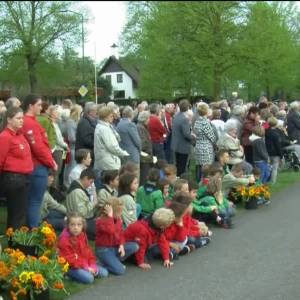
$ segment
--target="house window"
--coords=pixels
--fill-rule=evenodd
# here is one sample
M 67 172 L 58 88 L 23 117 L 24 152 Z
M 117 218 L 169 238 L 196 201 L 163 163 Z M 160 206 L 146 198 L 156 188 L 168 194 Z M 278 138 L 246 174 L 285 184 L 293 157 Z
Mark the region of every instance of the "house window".
M 125 91 L 123 90 L 117 90 L 115 91 L 114 92 L 114 99 L 124 99 L 125 97 Z
M 106 77 L 105 77 L 107 81 L 109 81 L 111 84 L 111 75 L 106 75 Z
M 122 83 L 123 81 L 123 74 L 117 74 L 117 83 Z

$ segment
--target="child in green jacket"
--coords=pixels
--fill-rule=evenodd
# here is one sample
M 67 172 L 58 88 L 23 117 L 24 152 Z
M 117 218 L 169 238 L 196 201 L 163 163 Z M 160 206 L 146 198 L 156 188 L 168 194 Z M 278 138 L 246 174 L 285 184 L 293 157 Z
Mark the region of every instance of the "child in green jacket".
M 210 178 L 207 187 L 205 194 L 200 200 L 193 201 L 193 217 L 203 222 L 214 222 L 225 228 L 232 228 L 232 223 L 231 219 L 235 213 L 233 203 L 229 201 L 223 196 L 221 178 L 215 176 Z
M 155 210 L 164 206 L 164 203 L 162 191 L 158 188 L 158 183 L 160 179 L 160 173 L 158 169 L 151 168 L 153 169 L 150 169 L 148 174 L 148 178 L 145 184 L 138 189 L 136 196 L 136 200 L 141 206 L 142 210 L 141 214 L 145 217 L 154 212 Z

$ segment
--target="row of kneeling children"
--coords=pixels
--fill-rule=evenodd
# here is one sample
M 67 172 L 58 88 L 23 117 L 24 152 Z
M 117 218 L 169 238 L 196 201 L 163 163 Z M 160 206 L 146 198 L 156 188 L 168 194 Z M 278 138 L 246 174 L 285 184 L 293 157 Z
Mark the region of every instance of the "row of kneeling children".
M 253 184 L 256 180 L 253 175 L 243 176 L 243 166 L 237 165 L 224 173 L 225 168 L 219 162 L 203 168 L 203 179 L 200 185 L 186 179 L 176 177 L 176 167 L 172 165 L 167 165 L 161 170 L 153 168 L 149 170 L 147 182 L 142 186 L 138 187 L 138 172 L 132 165 L 124 166 L 120 172 L 116 170 L 102 172 L 102 188 L 97 192 L 97 197 L 92 200 L 87 190 L 93 183 L 95 175 L 91 169 L 87 168 L 82 171 L 79 178 L 71 183 L 67 197 L 65 211 L 62 204 L 58 204 L 60 209 L 61 216 L 67 215 L 67 224 L 60 236 L 58 246 L 60 254 L 68 261 L 71 267 L 68 276 L 75 280 L 85 283 L 92 282 L 96 276 L 105 277 L 109 273 L 120 275 L 126 272 L 125 260 L 133 260 L 141 269 L 150 269 L 151 259 L 162 259 L 164 267 L 169 268 L 179 256 L 189 253 L 210 243 L 212 233 L 205 224 L 212 222 L 224 228 L 231 228 L 235 209 L 235 205 L 224 196 L 232 188 L 242 185 Z M 95 255 L 88 243 L 88 239 L 95 240 Z M 48 216 L 55 213 L 55 206 L 48 210 Z

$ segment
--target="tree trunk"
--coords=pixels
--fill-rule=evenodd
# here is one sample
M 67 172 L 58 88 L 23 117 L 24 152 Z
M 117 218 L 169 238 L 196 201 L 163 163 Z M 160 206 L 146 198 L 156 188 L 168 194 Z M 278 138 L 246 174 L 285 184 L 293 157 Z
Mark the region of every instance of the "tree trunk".
M 33 60 L 31 56 L 27 56 L 26 58 L 27 62 L 27 67 L 29 79 L 30 89 L 30 93 L 35 93 L 37 89 L 37 85 L 36 68 L 36 64 L 34 60 Z
M 213 101 L 218 101 L 220 100 L 221 82 L 221 73 L 217 65 L 215 65 L 213 71 L 213 82 L 212 91 Z

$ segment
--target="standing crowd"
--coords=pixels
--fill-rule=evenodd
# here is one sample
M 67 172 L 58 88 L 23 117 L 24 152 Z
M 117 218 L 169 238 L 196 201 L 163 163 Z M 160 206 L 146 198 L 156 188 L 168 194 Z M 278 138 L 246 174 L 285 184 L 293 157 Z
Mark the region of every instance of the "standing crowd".
M 45 220 L 61 233 L 57 245 L 59 253 L 70 263 L 69 278 L 84 283 L 91 283 L 95 277 L 106 277 L 109 273 L 121 275 L 126 271 L 125 260 L 133 260 L 141 269 L 151 269 L 151 259 L 162 259 L 164 267 L 170 268 L 178 257 L 209 244 L 212 234 L 207 225 L 211 223 L 227 229 L 234 226 L 232 219 L 235 214 L 234 190 L 242 186 L 276 183 L 278 170 L 283 163 L 285 152 L 292 152 L 295 158 L 300 158 L 300 104 L 296 100 L 289 105 L 284 101 L 274 103 L 262 96 L 257 103 L 244 103 L 242 99 L 207 103 L 200 101 L 192 105 L 186 100 L 181 100 L 179 104 L 169 103 L 165 105 L 143 102 L 135 108 L 128 106 L 119 106 L 112 102 L 97 105 L 88 101 L 83 108 L 66 98 L 61 105 L 51 105 L 36 95 L 29 95 L 21 101 L 16 98 L 9 98 L 4 105 L 0 100 L 0 184 L 1 194 L 6 198 L 7 212 L 7 227 L 18 228 L 25 225 L 31 228 L 36 227 Z M 95 252 L 88 246 L 88 240 L 95 240 Z M 263 199 L 262 204 L 269 203 Z

